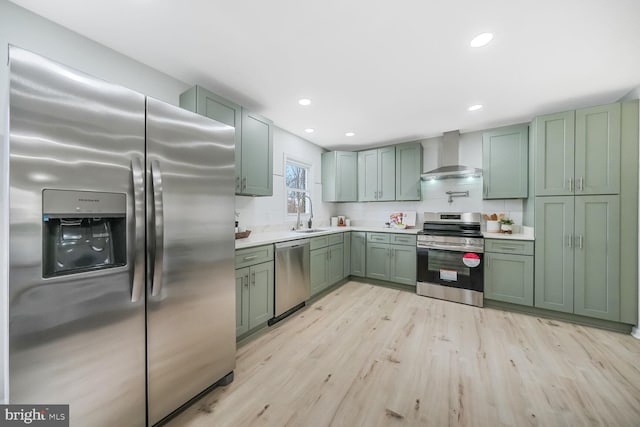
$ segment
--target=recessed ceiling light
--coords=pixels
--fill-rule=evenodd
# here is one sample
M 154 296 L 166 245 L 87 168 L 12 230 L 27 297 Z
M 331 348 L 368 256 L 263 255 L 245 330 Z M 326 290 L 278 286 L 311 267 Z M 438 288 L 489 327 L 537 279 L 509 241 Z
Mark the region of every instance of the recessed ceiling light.
M 299 100 L 298 103 L 303 106 L 307 106 L 311 104 L 311 100 L 306 98 L 303 98 Z
M 354 136 L 356 134 L 353 132 L 347 132 L 346 131 L 345 136 L 350 137 Z
M 479 104 L 475 104 L 477 105 L 473 105 L 469 107 L 468 106 L 468 111 L 475 111 L 479 110 L 483 108 L 483 105 Z
M 490 33 L 482 33 L 473 38 L 469 45 L 472 47 L 480 47 L 484 46 L 489 43 L 492 39 L 494 34 Z
M 312 128 L 306 128 L 305 131 L 307 133 L 312 133 L 316 130 Z

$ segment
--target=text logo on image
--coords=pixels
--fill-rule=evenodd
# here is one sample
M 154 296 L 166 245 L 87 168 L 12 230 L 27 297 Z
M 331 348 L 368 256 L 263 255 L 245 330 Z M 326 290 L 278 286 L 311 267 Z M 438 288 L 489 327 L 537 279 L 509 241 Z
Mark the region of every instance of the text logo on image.
M 8 405 L 0 405 L 0 427 L 19 426 L 58 427 L 69 427 L 69 405 L 27 405 L 12 404 Z

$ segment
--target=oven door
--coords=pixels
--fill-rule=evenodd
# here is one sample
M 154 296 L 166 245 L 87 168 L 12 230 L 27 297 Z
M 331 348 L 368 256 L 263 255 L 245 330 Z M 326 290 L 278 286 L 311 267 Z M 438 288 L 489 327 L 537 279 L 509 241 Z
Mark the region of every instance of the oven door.
M 450 250 L 434 249 L 419 247 L 417 249 L 417 282 L 436 284 L 444 286 L 483 292 L 483 270 L 484 264 L 483 253 L 479 252 L 467 252 Z

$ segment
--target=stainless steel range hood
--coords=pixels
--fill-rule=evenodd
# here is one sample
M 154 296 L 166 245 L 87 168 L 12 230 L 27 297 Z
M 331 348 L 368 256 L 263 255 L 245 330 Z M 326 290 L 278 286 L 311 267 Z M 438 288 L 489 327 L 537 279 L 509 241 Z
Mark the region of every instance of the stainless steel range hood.
M 439 147 L 438 154 L 438 167 L 421 175 L 421 180 L 460 178 L 474 176 L 482 176 L 482 169 L 460 165 L 458 164 L 459 142 L 460 133 L 457 130 L 443 133 L 443 140 Z

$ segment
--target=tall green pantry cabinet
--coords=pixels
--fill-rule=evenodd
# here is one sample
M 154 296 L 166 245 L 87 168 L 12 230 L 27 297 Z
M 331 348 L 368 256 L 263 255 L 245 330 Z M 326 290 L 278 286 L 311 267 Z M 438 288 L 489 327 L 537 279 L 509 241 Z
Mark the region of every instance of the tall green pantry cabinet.
M 637 264 L 638 116 L 638 101 L 600 106 L 538 117 L 532 125 L 535 159 L 535 199 L 534 216 L 536 238 L 535 251 L 535 303 L 536 307 L 629 324 L 637 321 L 637 273 L 633 264 Z M 635 303 L 625 302 L 623 296 L 634 297 Z

